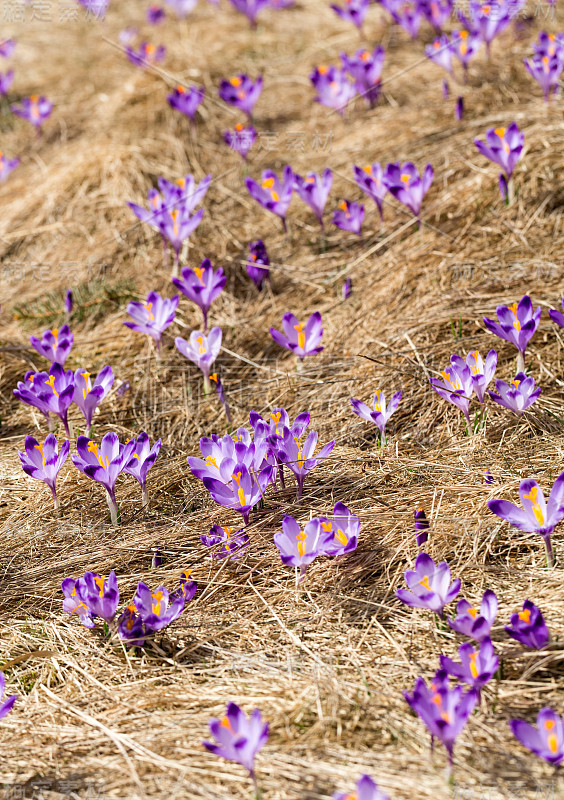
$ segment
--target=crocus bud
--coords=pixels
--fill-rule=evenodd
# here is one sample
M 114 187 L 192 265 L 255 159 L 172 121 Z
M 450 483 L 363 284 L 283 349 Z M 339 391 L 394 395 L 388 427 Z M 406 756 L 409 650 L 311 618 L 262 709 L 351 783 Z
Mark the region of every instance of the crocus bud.
M 414 511 L 414 526 L 417 546 L 419 547 L 426 543 L 428 539 L 428 531 L 430 524 L 426 516 L 425 511 L 421 508 L 416 508 Z

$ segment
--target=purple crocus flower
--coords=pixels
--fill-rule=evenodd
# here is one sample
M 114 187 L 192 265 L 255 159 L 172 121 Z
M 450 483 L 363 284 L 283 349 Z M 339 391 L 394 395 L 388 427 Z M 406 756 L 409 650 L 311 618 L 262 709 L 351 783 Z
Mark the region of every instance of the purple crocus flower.
M 482 41 L 479 36 L 473 35 L 465 30 L 460 31 L 453 31 L 451 35 L 450 46 L 452 53 L 461 63 L 466 76 L 469 62 L 481 47 Z
M 462 412 L 470 424 L 469 409 L 469 403 L 473 391 L 472 374 L 470 370 L 458 356 L 453 356 L 451 359 L 451 365 L 441 371 L 442 381 L 438 378 L 430 378 L 431 387 L 442 397 L 453 404 Z
M 417 507 L 414 511 L 414 529 L 416 537 L 416 543 L 419 548 L 428 541 L 428 532 L 430 525 L 430 523 L 426 516 L 425 512 L 423 508 Z
M 489 395 L 493 401 L 507 408 L 520 416 L 536 401 L 542 391 L 540 387 L 535 388 L 535 382 L 533 377 L 529 376 L 522 372 L 519 372 L 511 383 L 507 383 L 501 380 L 496 380 L 495 384 L 496 392 L 489 391 Z
M 457 679 L 467 684 L 479 693 L 481 688 L 492 679 L 499 666 L 499 660 L 495 653 L 493 645 L 490 639 L 486 638 L 481 643 L 478 650 L 469 642 L 461 645 L 458 651 L 460 659 L 460 663 L 443 655 L 439 656 L 441 668 Z
M 65 613 L 78 616 L 82 625 L 90 629 L 95 628 L 93 616 L 88 607 L 83 601 L 78 598 L 76 590 L 76 581 L 71 578 L 67 578 L 62 581 L 61 587 L 64 597 L 62 609 Z
M 24 444 L 25 452 L 18 452 L 24 472 L 33 478 L 44 482 L 52 492 L 55 510 L 59 507 L 59 501 L 56 492 L 56 482 L 59 471 L 67 459 L 70 447 L 69 439 L 64 441 L 59 452 L 57 440 L 53 434 L 49 434 L 43 443 L 39 443 L 33 436 L 27 436 Z
M 66 434 L 70 439 L 70 433 L 67 419 L 68 409 L 73 400 L 74 392 L 74 376 L 72 370 L 65 372 L 60 364 L 54 363 L 48 372 L 36 373 L 33 379 L 33 392 L 46 409 L 47 413 L 51 412 L 58 416 L 63 423 Z M 24 402 L 29 402 L 22 397 L 18 397 Z
M 154 291 L 150 291 L 145 303 L 133 301 L 128 304 L 127 309 L 128 314 L 133 318 L 133 322 L 126 321 L 123 324 L 131 329 L 151 336 L 156 343 L 157 354 L 160 354 L 161 337 L 164 330 L 172 324 L 175 318 L 179 299 L 178 294 L 171 298 L 164 298 Z
M 564 56 L 564 34 L 560 33 L 554 34 L 543 31 L 539 33 L 537 42 L 532 45 L 535 52 L 540 55 L 547 55 L 551 57 L 555 55 Z
M 313 172 L 308 172 L 305 178 L 294 173 L 294 189 L 299 196 L 311 209 L 317 218 L 323 231 L 323 214 L 332 185 L 333 181 L 333 175 L 331 169 L 327 168 L 323 172 L 321 176 Z
M 146 481 L 148 472 L 155 462 L 161 448 L 162 442 L 160 438 L 151 446 L 148 434 L 143 431 L 134 441 L 135 445 L 130 457 L 123 469 L 124 473 L 131 475 L 138 481 L 142 491 L 142 504 L 147 506 L 149 498 L 146 486 Z
M 485 590 L 479 608 L 473 605 L 464 598 L 460 599 L 457 604 L 457 617 L 448 617 L 448 624 L 456 632 L 480 642 L 489 638 L 491 629 L 497 615 L 498 605 L 497 597 L 493 591 Z
M 480 38 L 485 44 L 489 56 L 491 43 L 495 37 L 501 33 L 510 23 L 518 7 L 513 14 L 509 4 L 503 0 L 488 0 L 487 4 L 480 0 L 471 0 L 469 7 L 469 17 L 465 16 L 459 9 L 458 17 L 471 34 Z
M 524 59 L 525 67 L 531 76 L 536 80 L 543 92 L 545 102 L 549 102 L 551 92 L 554 94 L 558 87 L 562 71 L 564 67 L 564 62 L 560 53 L 550 56 L 547 54 L 542 55 L 537 53 L 528 59 Z
M 119 602 L 119 589 L 115 572 L 111 571 L 107 578 L 96 573 L 89 571 L 75 582 L 74 589 L 78 600 L 85 605 L 91 618 L 98 616 L 107 623 L 113 622 Z
M 360 189 L 374 201 L 377 206 L 381 220 L 383 221 L 383 200 L 388 190 L 383 178 L 383 171 L 381 165 L 377 162 L 362 168 L 353 165 L 355 180 Z
M 497 352 L 493 349 L 488 352 L 484 363 L 479 351 L 469 352 L 465 361 L 460 357 L 456 355 L 451 357 L 451 363 L 460 371 L 464 370 L 465 365 L 470 371 L 471 377 L 472 389 L 476 395 L 479 403 L 483 405 L 485 398 L 485 393 L 487 388 L 494 376 L 497 364 Z
M 520 355 L 518 359 L 518 371 L 524 371 L 524 355 L 527 345 L 537 329 L 541 318 L 541 309 L 539 305 L 534 311 L 532 302 L 529 296 L 525 294 L 520 301 L 508 306 L 499 305 L 496 309 L 498 323 L 488 318 L 483 318 L 486 328 L 500 338 L 509 342 L 516 347 Z
M 146 631 L 142 620 L 136 609 L 135 605 L 132 604 L 124 608 L 118 620 L 117 628 L 119 636 L 123 640 L 127 647 L 142 647 L 145 642 Z
M 70 457 L 78 469 L 90 478 L 101 484 L 106 490 L 112 524 L 118 525 L 118 510 L 115 495 L 115 484 L 118 476 L 124 469 L 130 458 L 135 446 L 135 440 L 131 441 L 121 447 L 117 434 L 113 432 L 107 432 L 101 441 L 99 449 L 97 443 L 84 436 L 79 436 L 77 440 L 77 448 L 78 454 Z
M 220 84 L 219 95 L 222 100 L 232 106 L 241 110 L 251 118 L 252 116 L 254 107 L 262 91 L 263 85 L 263 80 L 261 75 L 254 81 L 246 74 L 242 73 L 232 77 L 228 80 L 222 80 Z
M 402 390 L 395 393 L 392 397 L 388 405 L 386 405 L 385 394 L 380 390 L 376 390 L 373 400 L 372 409 L 367 405 L 358 399 L 351 398 L 351 404 L 353 412 L 365 420 L 373 423 L 379 428 L 382 444 L 385 444 L 385 428 L 389 419 L 396 410 L 402 397 Z
M 366 14 L 370 5 L 370 0 L 345 0 L 345 6 L 331 5 L 331 8 L 340 18 L 352 23 L 356 26 L 358 30 L 361 30 Z
M 314 312 L 305 324 L 299 322 L 296 316 L 290 312 L 283 315 L 282 324 L 285 333 L 281 333 L 276 329 L 270 328 L 270 334 L 276 343 L 294 353 L 303 361 L 304 357 L 317 354 L 324 349 L 320 344 L 323 335 L 322 320 L 320 312 Z
M 390 13 L 395 22 L 401 26 L 413 39 L 417 38 L 420 26 L 423 18 L 423 14 L 418 0 L 382 0 L 382 4 Z
M 457 99 L 455 107 L 455 116 L 458 121 L 462 121 L 464 114 L 464 99 L 461 95 Z
M 147 8 L 146 15 L 146 19 L 149 24 L 153 25 L 157 25 L 161 23 L 165 18 L 165 12 L 163 8 L 157 5 L 152 4 Z
M 484 484 L 487 485 L 492 485 L 495 483 L 495 479 L 493 475 L 489 469 L 485 469 L 484 472 Z
M 230 0 L 233 7 L 238 11 L 244 14 L 248 19 L 252 28 L 256 28 L 258 15 L 263 8 L 267 7 L 271 4 L 271 0 Z
M 251 125 L 246 127 L 239 122 L 235 127 L 233 131 L 225 131 L 224 136 L 224 140 L 229 147 L 236 152 L 246 161 L 249 153 L 257 139 L 257 133 L 255 128 Z
M 199 306 L 203 314 L 204 332 L 207 333 L 207 319 L 209 310 L 214 300 L 220 295 L 226 284 L 226 277 L 221 267 L 214 271 L 211 260 L 207 258 L 202 261 L 200 266 L 192 269 L 187 267 L 182 270 L 182 278 L 173 278 L 172 282 L 187 298 Z
M 0 73 L 0 95 L 5 96 L 7 95 L 12 85 L 14 76 L 14 70 L 10 70 L 5 73 Z
M 506 500 L 495 499 L 488 501 L 488 508 L 495 514 L 520 530 L 527 532 L 535 532 L 542 536 L 546 546 L 548 564 L 553 567 L 553 555 L 550 537 L 555 527 L 564 517 L 564 472 L 562 472 L 554 482 L 547 504 L 541 488 L 535 480 L 527 479 L 520 483 L 519 493 L 523 509 Z
M 197 88 L 193 87 L 187 89 L 181 85 L 177 85 L 173 91 L 167 95 L 167 101 L 171 107 L 187 116 L 192 120 L 194 119 L 196 112 L 203 100 L 205 92 L 204 87 Z
M 561 327 L 564 327 L 564 313 L 554 309 L 550 309 L 548 313 L 551 320 Z M 564 297 L 562 300 L 562 306 L 564 310 Z
M 174 208 L 163 208 L 157 217 L 157 224 L 163 238 L 169 242 L 175 254 L 175 259 L 173 269 L 173 278 L 178 275 L 180 252 L 183 244 L 200 224 L 205 211 L 201 209 L 192 215 L 192 204 L 184 196 L 174 204 Z
M 355 87 L 348 78 L 346 70 L 333 66 L 320 65 L 310 74 L 310 80 L 317 94 L 314 101 L 337 111 L 343 115 L 347 105 L 354 97 L 356 93 Z
M 354 515 L 345 504 L 341 502 L 337 502 L 334 507 L 332 519 L 320 522 L 322 534 L 321 549 L 324 554 L 335 556 L 339 556 L 351 552 L 356 549 L 358 542 L 358 538 L 360 531 L 360 521 L 358 516 Z
M 342 296 L 344 301 L 348 299 L 352 293 L 352 278 L 347 277 L 344 282 L 342 286 Z
M 204 485 L 211 495 L 215 502 L 222 506 L 231 508 L 240 512 L 245 525 L 248 524 L 250 512 L 255 505 L 263 498 L 265 489 L 272 477 L 272 467 L 267 466 L 260 473 L 252 472 L 243 464 L 237 464 L 234 468 L 228 483 L 209 477 L 202 478 Z
M 414 163 L 408 162 L 403 163 L 398 162 L 387 165 L 384 178 L 389 192 L 401 203 L 410 209 L 420 224 L 419 216 L 422 202 L 433 181 L 434 173 L 432 165 L 428 163 L 421 178 Z
M 485 143 L 479 139 L 474 139 L 474 143 L 481 154 L 491 161 L 499 165 L 505 174 L 500 174 L 500 188 L 502 195 L 507 202 L 511 203 L 513 196 L 513 190 L 511 180 L 515 166 L 521 156 L 524 144 L 524 134 L 513 121 L 508 128 L 487 129 Z
M 10 713 L 17 699 L 17 695 L 12 695 L 3 700 L 1 699 L 4 697 L 5 689 L 5 678 L 4 674 L 0 671 L 0 720 L 6 716 Z
M 184 609 L 185 603 L 190 601 L 196 593 L 197 585 L 193 580 L 186 587 L 186 591 L 176 591 L 170 592 L 163 586 L 158 587 L 154 592 L 143 582 L 138 583 L 134 600 L 135 607 L 145 627 L 147 633 L 155 632 L 163 629 L 177 619 Z
M 450 95 L 450 88 L 447 79 L 443 80 L 442 89 L 442 95 L 444 100 L 448 99 Z
M 272 410 L 266 422 L 261 415 L 254 411 L 249 412 L 249 420 L 255 434 L 255 445 L 260 441 L 267 443 L 269 453 L 275 459 L 277 466 L 277 473 L 280 477 L 282 487 L 284 488 L 283 466 L 278 457 L 279 450 L 283 448 L 284 438 L 288 431 L 297 439 L 302 437 L 310 422 L 310 412 L 303 412 L 297 415 L 292 424 L 287 412 L 284 408 L 279 407 Z
M 459 592 L 461 581 L 457 579 L 450 583 L 451 575 L 449 565 L 444 561 L 437 565 L 428 554 L 423 552 L 417 556 L 414 570 L 407 570 L 404 576 L 409 589 L 396 589 L 396 596 L 407 605 L 417 608 L 427 608 L 433 611 L 442 619 L 444 607 L 454 599 Z
M 337 793 L 333 795 L 333 800 L 389 800 L 389 797 L 383 793 L 369 775 L 364 774 L 360 777 L 356 785 L 356 791 L 353 793 Z
M 209 535 L 201 535 L 200 540 L 208 547 L 213 547 L 212 558 L 221 560 L 227 557 L 234 558 L 239 558 L 246 553 L 249 543 L 249 537 L 242 529 L 235 526 L 226 527 L 215 524 L 210 527 Z
M 404 697 L 411 708 L 422 720 L 428 729 L 432 738 L 436 737 L 443 743 L 448 753 L 450 766 L 452 766 L 454 742 L 464 728 L 478 700 L 477 693 L 471 689 L 465 693 L 462 686 L 450 687 L 444 672 L 439 672 L 429 689 L 422 677 L 417 679 L 412 695 L 404 691 Z
M 200 438 L 200 448 L 203 458 L 191 457 L 186 458 L 193 474 L 198 478 L 202 480 L 206 477 L 218 480 L 227 485 L 231 485 L 233 472 L 237 465 L 243 465 L 252 475 L 260 473 L 263 469 L 267 469 L 270 477 L 272 471 L 270 466 L 265 459 L 268 448 L 267 442 L 256 434 L 254 443 L 248 430 L 242 427 L 233 435 L 205 437 Z
M 269 257 L 263 241 L 260 239 L 249 243 L 250 256 L 246 265 L 247 274 L 259 291 L 263 288 L 264 282 L 269 279 L 270 273 L 269 267 L 270 263 Z
M 509 723 L 514 736 L 530 751 L 554 766 L 560 766 L 564 758 L 564 719 L 549 707 L 545 707 L 540 710 L 537 716 L 537 728 L 523 720 L 513 719 Z
M 452 14 L 454 4 L 453 0 L 419 0 L 419 7 L 427 20 L 437 31 L 441 30 Z
M 20 158 L 9 159 L 2 153 L 0 151 L 0 182 L 5 181 L 11 172 L 18 166 L 20 162 Z
M 435 39 L 432 44 L 425 47 L 425 54 L 430 60 L 450 73 L 452 72 L 452 52 L 449 41 L 448 36 L 443 35 L 440 37 Z
M 7 58 L 11 57 L 13 53 L 16 46 L 16 39 L 2 39 L 0 42 L 0 57 Z
M 74 378 L 75 387 L 73 399 L 74 403 L 79 407 L 83 414 L 86 422 L 85 435 L 89 438 L 93 415 L 100 402 L 106 397 L 114 382 L 114 375 L 110 366 L 105 366 L 99 373 L 92 384 L 91 379 L 91 373 L 80 369 L 75 371 Z
M 362 225 L 364 218 L 364 205 L 355 203 L 345 199 L 333 213 L 332 223 L 343 230 L 348 231 L 360 236 Z
M 20 105 L 14 104 L 10 106 L 12 112 L 18 116 L 30 122 L 40 131 L 44 122 L 50 117 L 53 107 L 53 103 L 43 96 L 32 95 L 28 98 L 23 98 Z
M 30 337 L 30 342 L 34 349 L 42 356 L 46 358 L 53 363 L 57 363 L 63 366 L 73 346 L 74 338 L 67 324 L 60 329 L 56 329 L 47 330 L 42 334 L 42 338 Z
M 514 639 L 527 647 L 538 650 L 542 649 L 548 644 L 550 636 L 542 614 L 539 608 L 526 598 L 523 604 L 522 611 L 513 614 L 510 619 L 510 625 L 505 627 L 506 632 Z
M 254 768 L 254 763 L 256 755 L 268 741 L 268 723 L 263 723 L 259 709 L 255 709 L 248 718 L 236 703 L 231 702 L 227 705 L 226 714 L 222 720 L 214 718 L 209 721 L 210 732 L 215 739 L 216 743 L 204 741 L 203 746 L 209 751 L 228 760 L 239 764 L 246 768 L 255 785 L 256 794 L 259 794 L 256 783 Z
M 306 475 L 330 454 L 335 444 L 334 439 L 325 445 L 316 456 L 313 455 L 316 447 L 318 436 L 317 431 L 310 431 L 302 446 L 300 438 L 292 435 L 292 431 L 285 429 L 283 441 L 278 450 L 278 460 L 285 465 L 294 473 L 298 486 L 297 500 L 301 498 Z
M 198 330 L 191 332 L 189 341 L 179 337 L 175 337 L 175 346 L 182 355 L 197 365 L 202 372 L 204 377 L 204 389 L 206 394 L 209 394 L 211 390 L 209 379 L 210 370 L 218 355 L 221 348 L 222 336 L 222 329 L 216 326 L 211 329 L 208 335 Z
M 126 54 L 130 62 L 136 66 L 142 68 L 146 68 L 162 61 L 165 58 L 166 48 L 162 45 L 157 46 L 143 40 L 136 49 L 130 46 L 126 46 Z
M 307 567 L 318 555 L 323 554 L 322 539 L 323 530 L 319 519 L 315 518 L 309 521 L 302 529 L 293 516 L 285 515 L 282 521 L 282 531 L 274 534 L 274 543 L 278 549 L 283 564 L 300 568 L 300 582 L 304 578 Z
M 372 53 L 366 49 L 357 50 L 353 56 L 349 57 L 344 53 L 340 53 L 344 69 L 348 72 L 355 82 L 357 92 L 365 97 L 370 107 L 375 105 L 381 93 L 381 74 L 385 57 L 385 49 L 379 45 Z
M 244 180 L 251 197 L 264 208 L 280 217 L 285 231 L 287 231 L 285 218 L 291 201 L 294 182 L 294 175 L 290 165 L 285 165 L 281 181 L 273 170 L 264 170 L 260 184 L 249 177 Z

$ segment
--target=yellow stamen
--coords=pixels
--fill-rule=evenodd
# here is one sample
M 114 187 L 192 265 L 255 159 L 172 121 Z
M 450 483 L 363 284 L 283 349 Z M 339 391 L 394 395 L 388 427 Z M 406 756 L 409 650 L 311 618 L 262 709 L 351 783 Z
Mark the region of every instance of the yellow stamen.
M 46 459 L 43 453 L 43 443 L 38 445 L 37 446 L 36 444 L 35 449 L 38 449 L 42 456 L 43 461 L 42 465 L 44 469 L 46 463 Z
M 233 731 L 232 727 L 229 720 L 227 716 L 225 716 L 222 720 L 221 725 L 231 731 Z
M 244 125 L 241 123 L 239 123 L 235 125 L 235 130 L 239 132 L 243 131 L 244 129 Z
M 273 413 L 270 415 L 275 424 L 276 432 L 279 436 L 280 434 L 278 425 L 281 417 L 281 412 L 275 412 L 277 413 Z
M 99 576 L 94 579 L 94 580 L 97 585 L 99 589 L 99 598 L 103 598 L 104 594 L 104 590 L 105 576 Z
M 242 78 L 238 76 L 237 76 L 230 78 L 229 83 L 234 87 L 239 87 L 242 83 Z
M 473 608 L 469 608 L 467 613 L 474 619 L 476 619 L 478 614 L 478 609 L 475 607 L 471 607 Z
M 209 455 L 206 459 L 206 464 L 210 465 L 208 466 L 212 466 L 217 469 L 218 469 L 217 462 L 216 464 L 216 459 L 210 456 Z
M 373 174 L 372 173 L 372 166 L 370 165 L 368 165 L 363 168 L 363 170 L 369 175 Z
M 298 552 L 299 556 L 302 557 L 304 556 L 306 547 L 305 543 L 307 538 L 307 534 L 303 531 L 299 531 L 301 532 L 296 536 Z
M 518 613 L 518 617 L 523 621 L 528 624 L 530 624 L 530 609 L 527 608 L 522 611 Z
M 477 654 L 475 651 L 470 654 L 470 670 L 473 677 L 473 678 L 477 678 L 479 673 L 476 664 Z
M 53 336 L 55 339 L 57 341 L 59 330 L 56 328 L 50 331 Z
M 380 398 L 381 390 L 376 390 L 375 395 L 378 401 L 374 403 L 374 410 L 377 411 L 381 411 L 381 407 Z
M 158 616 L 160 616 L 165 609 L 162 603 L 163 598 L 163 594 L 162 590 L 160 590 L 153 594 L 152 593 L 152 598 L 156 601 L 152 605 L 152 612 Z
M 327 74 L 328 70 L 328 67 L 324 65 L 320 65 L 317 70 L 319 74 Z
M 176 182 L 180 187 L 184 189 L 185 188 L 186 180 L 185 178 L 180 178 L 176 180 Z
M 183 94 L 187 91 L 186 90 L 183 86 L 179 85 L 176 88 L 177 93 L 182 94 Z
M 97 445 L 94 441 L 90 441 L 88 445 L 88 452 L 93 453 L 98 460 L 100 465 L 103 469 L 107 470 L 109 466 L 109 458 L 110 457 L 106 456 L 106 464 L 104 464 L 101 457 L 98 453 L 97 449 Z
M 423 579 L 419 581 L 419 584 L 423 586 L 429 590 L 429 591 L 433 591 L 430 586 L 429 581 L 429 577 L 425 575 Z
M 550 749 L 552 753 L 557 753 L 558 749 L 558 739 L 556 734 L 552 734 L 547 737 L 547 741 Z
M 344 532 L 339 529 L 338 528 L 334 534 L 335 539 L 341 544 L 344 546 L 348 543 L 348 538 Z
M 178 213 L 178 209 L 175 209 L 169 212 L 171 217 L 172 217 L 173 223 L 173 232 L 176 237 L 178 234 L 178 224 L 177 219 Z
M 193 270 L 197 276 L 199 280 L 202 285 L 205 285 L 202 277 L 204 272 L 204 268 L 195 267 Z
M 86 383 L 86 387 L 83 391 L 83 397 L 86 398 L 87 394 L 90 392 L 91 388 L 90 381 L 90 377 L 91 373 L 86 372 L 82 372 L 84 373 L 81 373 L 82 377 L 84 378 Z
M 299 324 L 294 326 L 294 328 L 298 334 L 298 346 L 303 350 L 305 347 L 305 342 L 306 338 L 303 324 L 299 322 Z
M 200 347 L 200 355 L 206 354 L 206 350 L 203 337 L 201 336 L 196 338 L 196 341 L 199 343 Z
M 322 522 L 321 525 L 322 530 L 326 531 L 330 531 L 332 527 L 332 524 L 329 522 Z
M 531 489 L 529 494 L 524 494 L 523 498 L 531 501 L 533 513 L 534 513 L 535 517 L 541 526 L 545 524 L 544 516 L 541 508 L 537 501 L 538 487 L 534 485 Z
M 411 175 L 406 174 L 402 174 L 400 178 L 400 179 L 406 186 L 407 187 L 409 186 L 410 176 Z
M 244 490 L 241 486 L 241 479 L 242 477 L 240 472 L 237 473 L 230 476 L 236 483 L 238 487 L 238 496 L 239 502 L 241 506 L 246 506 L 247 502 L 246 501 Z
M 50 386 L 55 396 L 59 397 L 59 395 L 54 386 L 55 376 L 53 375 L 52 374 L 46 382 L 46 384 Z
M 144 304 L 144 308 L 147 310 L 148 314 L 148 320 L 155 320 L 155 316 L 152 312 L 152 307 L 153 303 L 149 301 L 149 303 Z

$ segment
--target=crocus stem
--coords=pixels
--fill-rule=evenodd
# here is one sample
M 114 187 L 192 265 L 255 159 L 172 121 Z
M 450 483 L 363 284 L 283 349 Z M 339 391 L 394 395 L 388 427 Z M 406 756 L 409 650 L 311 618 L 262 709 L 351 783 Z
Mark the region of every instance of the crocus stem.
M 148 505 L 149 501 L 149 496 L 148 491 L 146 485 L 142 485 L 142 505 L 144 506 Z
M 57 497 L 55 487 L 51 487 L 52 494 L 54 503 L 54 509 L 57 510 L 59 509 L 59 498 Z
M 297 477 L 298 489 L 296 500 L 298 501 L 301 499 L 303 491 L 304 476 L 299 476 L 301 477 Z
M 278 466 L 280 479 L 281 487 L 283 489 L 285 489 L 285 480 L 283 471 L 283 467 L 282 463 L 279 462 L 279 468 Z
M 110 511 L 111 522 L 113 526 L 118 526 L 118 511 L 117 504 L 115 498 L 114 492 L 107 489 L 106 492 L 107 503 Z
M 507 206 L 511 206 L 515 197 L 514 179 L 512 177 L 507 180 Z
M 204 374 L 204 394 L 208 396 L 211 392 L 211 387 L 210 380 L 208 375 Z
M 60 417 L 63 423 L 67 437 L 70 439 L 71 435 L 67 418 L 67 414 L 66 413 Z
M 517 372 L 517 373 L 526 371 L 525 370 L 524 353 L 518 350 L 516 366 Z
M 260 800 L 261 792 L 258 786 L 258 784 L 255 776 L 254 773 L 251 773 L 251 778 L 253 782 L 254 795 L 256 800 Z
M 47 413 L 46 417 L 49 431 L 52 432 L 54 429 L 54 422 L 52 418 Z
M 88 438 L 90 438 L 91 432 L 91 423 L 87 423 L 85 427 L 85 431 L 84 435 Z
M 550 568 L 554 567 L 554 559 L 552 546 L 551 541 L 550 534 L 543 537 L 545 545 L 546 550 L 547 564 L 547 568 Z
M 174 262 L 173 267 L 172 273 L 172 277 L 177 278 L 179 274 L 179 250 L 175 248 Z

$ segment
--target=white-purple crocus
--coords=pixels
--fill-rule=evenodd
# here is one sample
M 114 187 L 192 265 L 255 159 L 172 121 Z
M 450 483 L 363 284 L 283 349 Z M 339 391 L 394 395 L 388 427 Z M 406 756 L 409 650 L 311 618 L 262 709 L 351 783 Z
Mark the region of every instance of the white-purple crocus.
M 422 176 L 412 162 L 399 163 L 401 162 L 387 164 L 384 179 L 389 192 L 401 203 L 411 210 L 420 226 L 420 212 L 423 199 L 429 190 L 433 181 L 434 171 L 431 163 L 427 164 Z
M 538 328 L 541 316 L 541 309 L 539 305 L 535 310 L 529 295 L 524 295 L 520 301 L 508 306 L 499 305 L 496 309 L 498 323 L 486 317 L 482 318 L 486 328 L 500 338 L 512 343 L 518 349 L 517 372 L 523 372 L 525 367 L 524 356 L 527 345 Z
M 59 453 L 58 443 L 55 436 L 51 434 L 46 437 L 45 441 L 41 443 L 31 436 L 27 436 L 24 444 L 25 452 L 18 452 L 24 472 L 33 478 L 42 481 L 48 486 L 52 493 L 55 509 L 59 509 L 59 500 L 56 493 L 56 482 L 59 471 L 67 459 L 70 447 L 70 440 L 64 440 Z
M 378 427 L 382 444 L 385 444 L 386 439 L 385 434 L 385 428 L 389 419 L 396 410 L 402 397 L 402 390 L 395 393 L 387 406 L 384 392 L 380 390 L 376 390 L 371 408 L 360 400 L 351 397 L 351 404 L 353 412 L 366 421 L 372 422 Z
M 286 313 L 282 320 L 283 334 L 274 328 L 270 328 L 270 334 L 276 343 L 296 354 L 301 362 L 306 356 L 315 355 L 324 349 L 320 344 L 323 333 L 321 313 L 315 311 L 305 324 L 299 322 L 296 316 L 292 313 Z
M 149 497 L 146 486 L 147 475 L 149 470 L 155 462 L 161 448 L 162 442 L 160 438 L 151 446 L 148 434 L 143 431 L 137 438 L 133 440 L 135 445 L 130 457 L 123 469 L 124 473 L 132 475 L 138 482 L 142 491 L 142 504 L 147 505 L 149 501 Z
M 480 642 L 489 638 L 491 629 L 496 618 L 498 609 L 498 598 L 492 590 L 485 590 L 479 607 L 471 604 L 468 600 L 463 598 L 458 601 L 456 617 L 448 617 L 448 624 L 454 631 Z
M 323 214 L 332 185 L 333 181 L 333 177 L 331 169 L 327 168 L 323 172 L 321 176 L 313 172 L 308 172 L 304 178 L 294 173 L 294 188 L 299 197 L 309 206 L 317 218 L 322 231 L 324 227 L 323 222 Z
M 135 441 L 133 440 L 121 447 L 117 434 L 113 432 L 107 432 L 99 445 L 85 436 L 79 436 L 77 440 L 77 448 L 78 454 L 70 457 L 78 469 L 90 478 L 101 484 L 106 490 L 108 505 L 110 512 L 112 524 L 118 525 L 118 509 L 115 496 L 115 485 L 119 475 L 124 469 L 135 447 Z
M 554 482 L 548 501 L 545 500 L 544 494 L 538 483 L 532 479 L 526 479 L 520 483 L 519 492 L 522 508 L 508 501 L 500 499 L 495 499 L 488 501 L 489 510 L 521 531 L 538 533 L 543 539 L 546 549 L 548 565 L 552 567 L 554 562 L 551 540 L 551 535 L 554 529 L 564 518 L 564 472 L 562 472 Z
M 99 404 L 109 392 L 114 382 L 114 375 L 110 366 L 104 366 L 92 383 L 91 379 L 91 375 L 88 371 L 79 369 L 75 371 L 74 379 L 75 387 L 73 398 L 74 403 L 79 407 L 83 414 L 86 422 L 85 435 L 89 438 L 93 415 Z
M 59 329 L 55 328 L 44 331 L 41 339 L 33 336 L 30 337 L 30 343 L 37 353 L 46 358 L 53 363 L 57 363 L 63 366 L 73 346 L 74 338 L 72 333 L 68 325 L 65 325 Z
M 542 391 L 540 387 L 535 388 L 535 381 L 532 376 L 528 376 L 520 371 L 510 383 L 500 380 L 496 380 L 495 385 L 496 392 L 489 390 L 489 396 L 493 401 L 520 416 L 536 401 Z
M 295 567 L 300 569 L 300 583 L 305 576 L 307 566 L 319 555 L 323 552 L 321 545 L 323 532 L 319 518 L 315 518 L 311 520 L 302 528 L 293 516 L 287 515 L 282 519 L 282 531 L 274 534 L 274 542 L 279 551 L 282 562 L 286 565 Z
M 473 390 L 472 374 L 468 366 L 463 363 L 461 364 L 457 355 L 451 358 L 451 365 L 446 367 L 446 369 L 441 371 L 442 379 L 436 378 L 430 378 L 430 382 L 433 389 L 442 397 L 453 404 L 462 411 L 469 425 L 470 424 L 469 405 Z
M 337 502 L 334 507 L 332 519 L 321 520 L 322 538 L 321 548 L 323 553 L 332 556 L 338 556 L 346 554 L 356 549 L 360 532 L 360 522 L 359 517 L 352 513 L 348 507 L 342 502 Z
M 127 311 L 132 318 L 133 322 L 127 321 L 122 324 L 133 330 L 149 335 L 155 341 L 157 355 L 160 355 L 161 338 L 165 329 L 171 325 L 175 318 L 179 299 L 178 294 L 171 298 L 164 298 L 154 291 L 148 293 L 146 303 L 134 301 L 128 304 Z
M 383 201 L 388 190 L 385 182 L 383 169 L 379 163 L 375 162 L 362 168 L 355 165 L 353 169 L 356 183 L 363 192 L 374 201 L 378 209 L 381 221 L 383 221 Z
M 405 604 L 412 607 L 429 609 L 442 618 L 444 607 L 458 595 L 461 583 L 458 578 L 451 583 L 451 575 L 449 566 L 445 561 L 435 564 L 434 560 L 426 553 L 420 553 L 416 558 L 414 570 L 406 570 L 405 577 L 408 589 L 396 589 L 396 596 Z
M 212 303 L 220 294 L 224 288 L 227 280 L 222 268 L 214 270 L 210 259 L 206 258 L 201 263 L 200 267 L 191 268 L 187 267 L 182 270 L 182 278 L 173 278 L 172 282 L 187 298 L 199 306 L 203 314 L 204 328 L 204 333 L 207 333 L 207 321 L 208 313 Z
M 282 179 L 272 170 L 263 171 L 260 184 L 249 177 L 245 178 L 247 189 L 252 198 L 264 208 L 279 217 L 282 221 L 285 233 L 287 230 L 286 217 L 291 200 L 294 186 L 294 175 L 290 166 L 286 165 L 283 170 Z
M 467 354 L 465 361 L 458 355 L 451 356 L 451 364 L 455 365 L 459 371 L 463 370 L 465 366 L 470 370 L 472 388 L 481 406 L 484 403 L 486 390 L 494 376 L 497 364 L 497 352 L 493 349 L 488 352 L 484 362 L 478 350 Z
M 521 156 L 524 144 L 524 134 L 513 121 L 507 128 L 503 127 L 489 129 L 486 133 L 486 142 L 474 138 L 474 143 L 481 154 L 491 161 L 499 165 L 503 171 L 499 176 L 500 193 L 508 205 L 512 203 L 514 195 L 514 189 L 512 177 L 514 169 Z
M 175 346 L 182 355 L 197 365 L 202 372 L 204 377 L 204 390 L 207 395 L 211 392 L 211 386 L 209 380 L 210 370 L 220 351 L 222 340 L 222 329 L 216 326 L 211 329 L 208 335 L 197 330 L 191 332 L 189 341 L 179 337 L 175 337 Z

